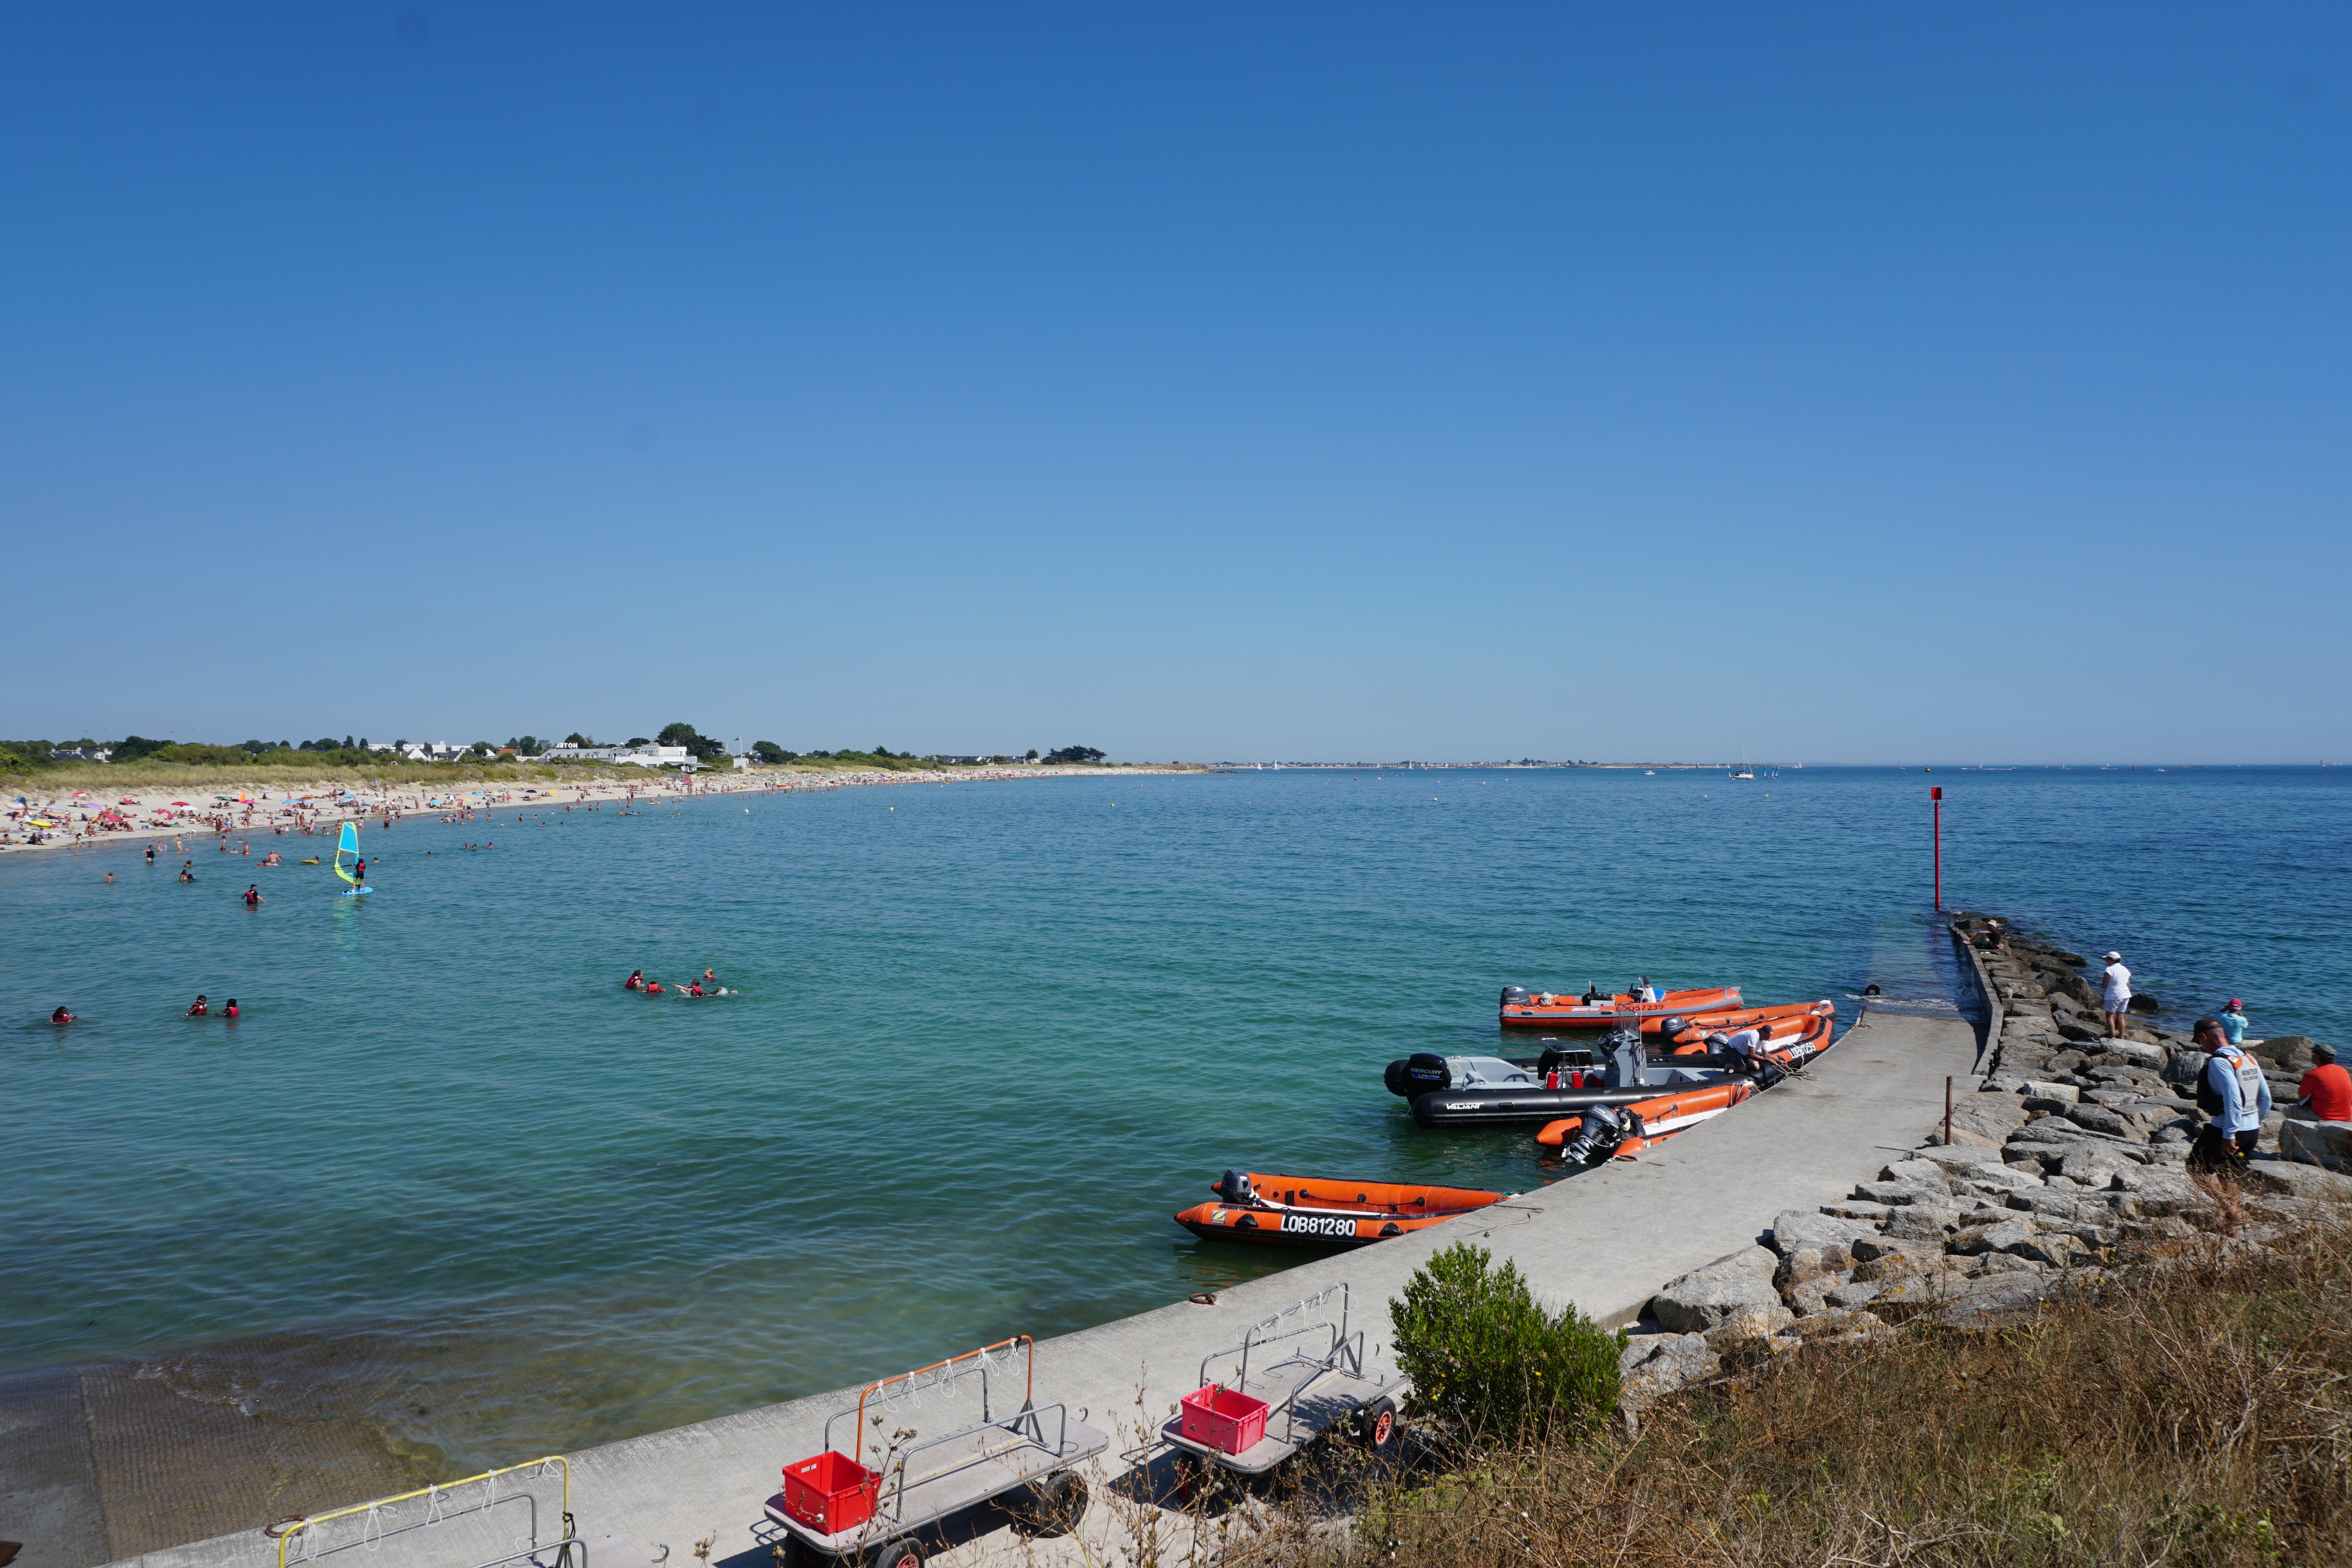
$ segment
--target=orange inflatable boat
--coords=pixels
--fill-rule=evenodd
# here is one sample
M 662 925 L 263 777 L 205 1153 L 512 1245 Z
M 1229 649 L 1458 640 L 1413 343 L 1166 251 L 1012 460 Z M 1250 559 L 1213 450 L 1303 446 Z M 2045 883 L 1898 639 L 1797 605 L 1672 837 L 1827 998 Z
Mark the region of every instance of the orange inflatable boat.
M 1176 1221 L 1202 1238 L 1279 1246 L 1346 1247 L 1362 1245 L 1420 1229 L 1500 1201 L 1507 1194 L 1430 1186 L 1343 1181 L 1230 1170 L 1211 1187 L 1218 1198 L 1175 1215 Z
M 1694 1059 L 1711 1060 L 1706 1036 L 1717 1033 L 1733 1037 L 1750 1028 L 1759 1035 L 1756 1051 L 1745 1053 L 1784 1068 L 1801 1066 L 1832 1044 L 1834 1017 L 1828 1014 L 1801 1014 L 1748 1025 L 1727 1027 L 1706 1019 L 1695 1026 L 1696 1038 L 1691 1043 L 1675 1045 L 1665 1061 L 1672 1062 Z
M 1781 1026 L 1783 1034 L 1790 1020 L 1804 1020 L 1818 1017 L 1834 1018 L 1836 1011 L 1833 1001 L 1827 999 L 1801 1004 L 1786 1004 L 1712 1013 L 1685 1021 L 1683 1027 L 1667 1033 L 1667 1042 L 1676 1048 L 1703 1042 L 1707 1034 L 1719 1031 L 1727 1033 L 1740 1029 L 1767 1024 Z M 1667 1019 L 1661 1023 L 1677 1021 Z
M 1633 1155 L 1747 1101 L 1760 1090 L 1756 1079 L 1727 1079 L 1677 1093 L 1619 1107 L 1594 1106 L 1577 1116 L 1549 1123 L 1536 1134 L 1538 1145 L 1563 1148 L 1572 1163 Z
M 1656 993 L 1657 1000 L 1644 1000 L 1631 992 L 1612 995 L 1534 993 L 1515 985 L 1502 989 L 1499 1019 L 1504 1027 L 1608 1028 L 1620 1019 L 1660 1019 L 1671 1016 L 1708 1014 L 1739 1007 L 1742 998 L 1738 987 Z

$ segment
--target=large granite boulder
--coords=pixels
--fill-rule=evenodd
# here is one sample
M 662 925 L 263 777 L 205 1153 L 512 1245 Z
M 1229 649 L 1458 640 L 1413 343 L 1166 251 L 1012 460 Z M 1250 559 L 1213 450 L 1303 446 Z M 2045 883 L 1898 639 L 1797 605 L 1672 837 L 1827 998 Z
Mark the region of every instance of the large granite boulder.
M 2291 1117 L 2283 1123 L 2278 1133 L 2278 1151 L 2284 1160 L 2321 1167 L 2332 1171 L 2352 1173 L 2352 1122 L 2305 1122 Z
M 1646 1336 L 1630 1344 L 1621 1355 L 1621 1401 L 1630 1406 L 1638 1406 L 1718 1373 L 1721 1360 L 1700 1333 L 1691 1332 L 1670 1336 Z
M 2030 1116 L 2018 1095 L 1980 1092 L 1959 1098 L 1952 1109 L 1952 1145 L 1997 1150 L 2011 1132 L 2023 1125 Z
M 2267 1068 L 2299 1074 L 2316 1064 L 2311 1050 L 2316 1042 L 2308 1036 L 2288 1035 L 2268 1039 L 2248 1048 Z
M 1737 1313 L 1769 1308 L 1784 1308 L 1772 1281 L 1780 1260 L 1773 1251 L 1758 1245 L 1715 1260 L 1668 1283 L 1649 1302 L 1650 1314 L 1667 1331 L 1683 1333 L 1703 1333 Z

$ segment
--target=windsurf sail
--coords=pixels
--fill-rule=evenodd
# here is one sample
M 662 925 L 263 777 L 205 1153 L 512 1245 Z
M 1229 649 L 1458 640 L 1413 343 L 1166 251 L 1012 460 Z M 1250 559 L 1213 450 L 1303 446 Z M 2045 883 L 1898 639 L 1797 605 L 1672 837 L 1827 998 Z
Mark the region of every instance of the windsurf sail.
M 348 821 L 341 825 L 338 846 L 333 862 L 333 869 L 336 874 L 357 890 L 360 885 L 358 880 L 346 866 L 344 857 L 349 854 L 356 863 L 359 854 L 359 843 L 355 824 Z

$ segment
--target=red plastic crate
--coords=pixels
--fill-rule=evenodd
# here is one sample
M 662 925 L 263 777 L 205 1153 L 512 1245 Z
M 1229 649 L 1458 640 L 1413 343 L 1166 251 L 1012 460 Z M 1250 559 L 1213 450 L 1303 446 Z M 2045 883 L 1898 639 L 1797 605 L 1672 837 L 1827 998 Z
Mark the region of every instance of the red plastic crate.
M 785 1510 L 793 1518 L 824 1534 L 836 1534 L 866 1522 L 873 1514 L 878 1491 L 879 1474 L 838 1451 L 828 1452 L 782 1468 Z
M 1265 1402 L 1219 1385 L 1210 1385 L 1181 1399 L 1181 1434 L 1186 1437 L 1228 1454 L 1239 1454 L 1264 1438 L 1269 1407 Z

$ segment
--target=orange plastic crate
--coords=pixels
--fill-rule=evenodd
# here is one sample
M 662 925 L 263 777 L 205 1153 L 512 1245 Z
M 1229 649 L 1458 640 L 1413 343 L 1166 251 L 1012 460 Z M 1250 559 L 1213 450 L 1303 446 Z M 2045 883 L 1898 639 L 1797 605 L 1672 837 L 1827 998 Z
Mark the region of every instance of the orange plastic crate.
M 1218 1385 L 1210 1385 L 1181 1399 L 1181 1434 L 1186 1437 L 1228 1454 L 1239 1454 L 1264 1438 L 1269 1407 L 1265 1401 Z
M 836 1534 L 866 1522 L 873 1514 L 878 1491 L 879 1474 L 838 1451 L 828 1452 L 782 1468 L 785 1510 L 792 1517 L 823 1534 Z

